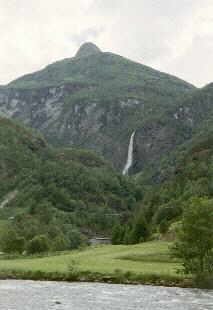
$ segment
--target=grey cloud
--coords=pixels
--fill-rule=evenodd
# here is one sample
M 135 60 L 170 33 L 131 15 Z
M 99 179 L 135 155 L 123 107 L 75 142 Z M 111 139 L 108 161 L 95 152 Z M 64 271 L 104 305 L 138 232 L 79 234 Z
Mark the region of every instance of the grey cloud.
M 86 41 L 94 41 L 102 50 L 114 52 L 134 60 L 184 78 L 198 85 L 202 85 L 210 81 L 213 77 L 209 69 L 212 65 L 213 61 L 209 55 L 212 50 L 211 44 L 208 40 L 212 40 L 213 28 L 213 5 L 212 0 L 180 0 L 133 0 L 63 0 L 59 1 L 45 0 L 0 0 L 0 35 L 1 39 L 0 60 L 1 69 L 0 84 L 6 83 L 20 75 L 40 69 L 46 65 L 57 60 L 73 56 L 80 44 Z M 201 74 L 196 74 L 196 68 L 200 69 Z M 205 58 L 205 65 L 202 64 Z
M 213 35 L 199 36 L 200 35 L 195 36 L 189 49 L 187 49 L 186 53 L 175 62 L 170 64 L 166 69 L 167 70 L 174 73 L 174 74 L 178 75 L 184 79 L 190 81 L 195 84 L 199 86 L 203 86 L 208 83 L 213 82 L 212 64 L 213 46 Z M 206 51 L 204 57 L 202 57 L 204 51 Z
M 89 28 L 84 30 L 80 33 L 78 34 L 74 34 L 71 36 L 71 40 L 78 46 L 79 46 L 83 43 L 87 41 L 89 41 L 96 40 L 99 35 L 104 31 L 104 29 L 103 27 L 97 28 L 93 27 L 95 28 Z

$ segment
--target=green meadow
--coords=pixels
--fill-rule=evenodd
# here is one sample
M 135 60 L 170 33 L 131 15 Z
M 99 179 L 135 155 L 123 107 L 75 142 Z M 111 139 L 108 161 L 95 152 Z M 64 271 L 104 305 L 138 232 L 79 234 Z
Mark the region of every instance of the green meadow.
M 71 280 L 94 281 L 102 281 L 120 283 L 136 283 L 170 285 L 187 286 L 190 280 L 177 273 L 177 269 L 181 267 L 180 262 L 171 259 L 169 252 L 170 243 L 161 241 L 149 242 L 134 245 L 101 245 L 79 250 L 41 257 L 33 257 L 10 259 L 0 258 L 0 274 L 1 278 L 28 278 L 42 280 Z

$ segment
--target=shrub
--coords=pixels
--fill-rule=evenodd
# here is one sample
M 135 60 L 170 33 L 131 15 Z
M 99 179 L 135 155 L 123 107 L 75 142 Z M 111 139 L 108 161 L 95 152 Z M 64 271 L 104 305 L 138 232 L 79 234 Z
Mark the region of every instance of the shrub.
M 53 241 L 52 250 L 55 251 L 62 251 L 68 248 L 68 242 L 65 238 L 63 234 L 59 234 Z
M 209 275 L 213 275 L 213 199 L 201 198 L 193 198 L 185 209 L 183 215 L 182 224 L 177 234 L 177 240 L 173 248 L 173 255 L 177 257 L 182 259 L 183 263 L 183 273 L 190 273 L 196 276 Z
M 146 240 L 147 240 L 148 236 L 149 236 L 149 232 L 148 227 L 144 214 L 141 212 L 135 219 L 133 225 L 132 231 L 130 233 L 130 242 L 134 244 L 137 243 L 142 242 Z
M 29 254 L 33 254 L 37 253 L 46 252 L 48 251 L 50 247 L 50 243 L 46 235 L 37 235 L 31 240 L 29 242 L 27 246 L 27 251 Z
M 1 234 L 0 238 L 0 242 L 1 250 L 6 253 L 21 253 L 24 251 L 25 245 L 25 241 L 24 237 L 19 236 L 13 229 L 7 229 Z

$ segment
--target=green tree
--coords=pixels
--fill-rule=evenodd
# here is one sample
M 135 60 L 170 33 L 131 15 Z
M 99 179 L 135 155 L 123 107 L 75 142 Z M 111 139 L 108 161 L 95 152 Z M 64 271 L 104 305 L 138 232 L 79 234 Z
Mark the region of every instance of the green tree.
M 159 225 L 159 232 L 162 234 L 164 234 L 168 232 L 169 226 L 169 222 L 165 220 L 162 220 L 160 224 Z
M 144 215 L 143 212 L 140 212 L 139 215 L 136 216 L 134 221 L 133 223 L 133 227 L 131 232 L 130 233 L 130 242 L 134 244 L 137 243 L 144 241 L 148 238 L 149 234 L 148 226 Z
M 27 246 L 27 251 L 29 254 L 33 254 L 37 253 L 46 252 L 48 251 L 50 247 L 50 243 L 46 235 L 37 235 L 31 240 L 29 242 Z
M 183 214 L 182 223 L 179 230 L 177 234 L 177 240 L 173 248 L 173 255 L 177 257 L 182 259 L 183 263 L 183 270 L 186 274 L 190 273 L 196 276 L 203 274 L 213 274 L 213 199 L 201 198 L 194 198 L 190 200 L 189 205 L 185 209 Z
M 81 246 L 86 245 L 87 241 L 85 237 L 82 235 L 78 229 L 71 229 L 66 235 L 66 236 L 68 243 L 68 248 L 71 249 L 76 249 L 80 247 Z
M 25 245 L 25 241 L 24 237 L 19 236 L 14 229 L 10 228 L 9 229 L 5 229 L 5 230 L 0 236 L 0 246 L 2 251 L 6 253 L 21 253 L 24 251 Z
M 131 231 L 132 231 L 130 226 L 126 225 L 125 227 L 125 231 L 123 239 L 123 243 L 126 244 L 131 244 Z
M 61 232 L 53 241 L 52 250 L 55 251 L 62 251 L 68 248 L 68 242 L 65 238 L 65 237 Z
M 119 245 L 117 244 L 122 244 L 123 242 L 125 231 L 125 227 L 123 227 L 119 224 L 118 224 L 114 226 L 112 230 L 112 234 L 111 238 L 112 244 Z

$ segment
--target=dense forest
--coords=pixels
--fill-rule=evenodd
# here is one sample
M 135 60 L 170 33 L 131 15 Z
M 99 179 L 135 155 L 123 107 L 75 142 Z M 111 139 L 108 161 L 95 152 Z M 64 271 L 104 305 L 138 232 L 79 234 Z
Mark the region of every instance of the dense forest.
M 118 222 L 123 223 L 131 214 L 142 196 L 141 191 L 134 182 L 123 176 L 111 168 L 110 164 L 90 151 L 70 149 L 52 149 L 39 134 L 14 122 L 0 118 L 0 145 L 1 149 L 0 158 L 1 181 L 0 192 L 1 197 L 0 216 L 2 223 L 7 223 L 5 231 L 6 239 L 14 235 L 15 241 L 10 249 L 15 250 L 14 244 L 19 244 L 16 238 L 27 241 L 21 243 L 21 252 L 24 246 L 35 238 L 42 237 L 50 243 L 50 247 L 56 250 L 76 247 L 87 242 L 88 238 L 96 234 L 111 235 L 111 227 Z M 9 243 L 5 241 L 3 248 L 8 249 Z

